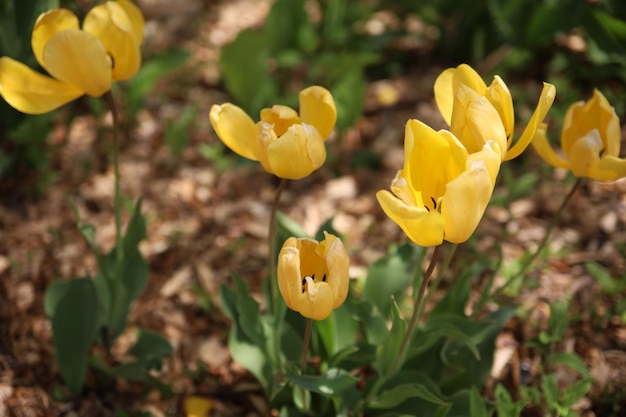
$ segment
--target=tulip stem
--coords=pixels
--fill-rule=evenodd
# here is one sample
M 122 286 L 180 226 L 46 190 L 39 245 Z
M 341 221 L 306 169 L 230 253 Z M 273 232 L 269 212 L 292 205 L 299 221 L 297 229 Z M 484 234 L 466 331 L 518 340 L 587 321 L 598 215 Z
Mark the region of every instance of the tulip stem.
M 527 273 L 529 268 L 545 249 L 552 231 L 565 208 L 576 192 L 581 186 L 584 179 L 579 177 L 569 192 L 566 196 L 555 214 L 552 218 L 547 227 L 544 236 L 536 250 L 527 260 L 519 271 L 511 276 L 503 285 L 493 292 L 493 297 L 502 294 L 505 289 L 512 283 Z
M 307 319 L 304 336 L 303 345 L 303 349 L 301 365 L 301 374 L 305 376 L 306 370 L 307 358 L 308 354 L 308 350 L 313 320 L 311 319 Z M 308 405 L 306 402 L 306 390 L 304 387 L 301 389 L 302 393 L 302 402 L 304 410 L 308 410 Z
M 117 262 L 120 262 L 122 257 L 121 232 L 121 194 L 119 160 L 119 149 L 120 145 L 119 134 L 119 116 L 112 92 L 109 90 L 104 96 L 112 115 L 113 122 L 114 138 L 112 154 L 114 173 L 114 207 L 116 239 L 116 250 Z

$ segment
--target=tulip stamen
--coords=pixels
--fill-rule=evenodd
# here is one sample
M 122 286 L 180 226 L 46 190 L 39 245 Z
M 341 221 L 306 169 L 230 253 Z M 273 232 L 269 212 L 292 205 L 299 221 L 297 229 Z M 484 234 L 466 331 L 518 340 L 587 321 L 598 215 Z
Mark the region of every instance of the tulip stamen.
M 430 211 L 430 210 L 428 206 L 424 205 L 424 206 L 429 213 Z
M 322 280 L 324 282 L 326 282 L 326 274 L 324 274 Z
M 431 200 L 434 206 L 434 209 L 437 209 L 437 205 L 436 200 L 432 197 L 430 197 Z

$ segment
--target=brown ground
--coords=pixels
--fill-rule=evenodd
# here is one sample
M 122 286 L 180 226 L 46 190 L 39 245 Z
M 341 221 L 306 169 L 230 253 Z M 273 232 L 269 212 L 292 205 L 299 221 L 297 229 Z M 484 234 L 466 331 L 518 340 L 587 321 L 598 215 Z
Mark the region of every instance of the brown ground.
M 189 64 L 158 85 L 123 145 L 121 164 L 123 195 L 131 201 L 143 197 L 143 211 L 148 221 L 148 236 L 141 249 L 150 266 L 150 282 L 131 312 L 128 329 L 114 347 L 114 356 L 122 362 L 138 325 L 164 334 L 176 350 L 157 377 L 176 394 L 166 398 L 155 389 L 145 393 L 140 385 L 119 380 L 112 388 L 98 389 L 91 373 L 83 397 L 71 397 L 54 368 L 51 327 L 43 311 L 44 288 L 53 280 L 95 273 L 95 261 L 75 226 L 69 202 L 74 201 L 84 220 L 97 226 L 97 243 L 104 251 L 112 248 L 115 236 L 112 213 L 113 175 L 108 159 L 111 117 L 78 116 L 65 128 L 66 111 L 59 112 L 59 122 L 48 138 L 58 180 L 39 197 L 27 196 L 15 177 L 2 186 L 11 193 L 0 209 L 0 416 L 113 416 L 118 409 L 136 415 L 142 410 L 153 416 L 181 415 L 182 398 L 193 393 L 215 399 L 215 416 L 266 415 L 270 412 L 253 378 L 232 361 L 225 343 L 229 322 L 215 307 L 205 311 L 198 304 L 198 289 L 207 293 L 214 306 L 218 304 L 218 289 L 233 269 L 248 280 L 256 294 L 265 269 L 267 224 L 276 181 L 256 164 L 241 164 L 227 151 L 227 170 L 201 157 L 198 144 L 219 145 L 206 116 L 211 105 L 229 100 L 218 84 L 217 55 L 219 47 L 231 40 L 239 29 L 260 24 L 270 5 L 268 0 L 241 0 L 209 4 L 192 0 L 178 2 L 175 11 L 167 0 L 140 0 L 147 19 L 146 55 L 180 45 L 192 52 Z M 571 313 L 577 318 L 558 348 L 582 355 L 593 374 L 594 389 L 577 410 L 588 416 L 626 415 L 626 324 L 612 313 L 617 296 L 601 295 L 599 287 L 583 266 L 592 259 L 621 277 L 626 269 L 618 247 L 626 241 L 626 180 L 610 184 L 588 183 L 575 197 L 554 232 L 549 260 L 532 275 L 538 284 L 535 289 L 525 289 L 515 301 L 528 309 L 526 320 L 513 319 L 499 340 L 498 358 L 503 361 L 501 378 L 513 385 L 537 379 L 538 360 L 524 344 L 546 324 L 551 301 L 572 297 Z M 432 83 L 441 68 L 426 68 L 393 80 L 403 94 L 401 107 L 384 110 L 371 101 L 367 114 L 342 140 L 331 138 L 329 148 L 336 156 L 333 169 L 326 166 L 305 180 L 289 183 L 280 207 L 312 233 L 329 217 L 335 215 L 335 228 L 343 233 L 351 255 L 353 277 L 362 277 L 368 265 L 385 253 L 388 243 L 406 240 L 399 228 L 384 216 L 373 196 L 378 189 L 386 188 L 402 161 L 402 129 L 407 118 L 418 118 L 436 127 L 444 127 L 432 99 Z M 507 208 L 491 207 L 479 228 L 477 247 L 488 250 L 499 242 L 508 264 L 535 246 L 568 189 L 562 171 L 546 171 L 530 194 L 513 200 Z M 189 144 L 179 161 L 172 157 L 164 142 L 164 120 L 172 120 L 193 104 L 201 110 L 189 129 Z M 382 166 L 378 169 L 350 167 L 351 156 L 364 148 L 381 156 Z M 530 149 L 516 170 L 542 167 L 535 154 Z M 603 399 L 621 404 L 621 412 L 602 408 Z M 186 90 L 180 91 L 175 80 L 187 79 Z M 564 384 L 572 378 L 565 370 L 558 375 Z M 523 367 L 529 374 L 516 376 Z M 502 186 L 496 194 L 507 195 Z

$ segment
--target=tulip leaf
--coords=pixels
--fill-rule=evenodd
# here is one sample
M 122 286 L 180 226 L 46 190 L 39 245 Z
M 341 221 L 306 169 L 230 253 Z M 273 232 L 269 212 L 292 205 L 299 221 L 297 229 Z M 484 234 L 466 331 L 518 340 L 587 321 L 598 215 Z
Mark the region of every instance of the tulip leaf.
M 354 297 L 349 296 L 344 305 L 350 312 L 354 320 L 360 322 L 367 342 L 373 345 L 378 345 L 384 341 L 389 333 L 387 326 L 387 321 L 380 313 L 377 307 L 371 303 Z
M 97 334 L 100 315 L 99 305 L 97 301 L 95 286 L 91 278 L 80 278 L 67 281 L 55 281 L 48 287 L 45 297 L 46 310 L 51 318 L 56 361 L 61 375 L 72 392 L 77 394 L 81 391 L 86 372 L 88 355 L 92 344 Z
M 408 288 L 412 281 L 413 272 L 424 255 L 425 249 L 416 245 L 404 244 L 376 261 L 369 268 L 363 291 L 363 299 L 375 305 L 376 305 L 383 315 L 387 316 L 389 312 L 391 296 L 398 297 Z
M 335 368 L 331 368 L 324 375 L 302 375 L 288 374 L 287 377 L 297 386 L 305 389 L 309 391 L 328 396 L 337 396 L 348 389 L 355 386 L 358 382 L 358 378 L 343 370 Z
M 315 321 L 315 327 L 325 350 L 328 356 L 332 356 L 340 350 L 354 344 L 357 334 L 357 328 L 356 323 L 352 318 L 348 311 L 342 305 L 331 314 L 327 319 L 319 321 Z
M 377 400 L 369 404 L 370 408 L 390 409 L 410 398 L 420 398 L 434 404 L 442 405 L 446 405 L 445 399 L 441 398 L 440 393 L 431 391 L 425 384 L 412 383 L 414 384 L 405 384 L 396 386 L 389 390 L 384 391 L 378 396 Z
M 392 315 L 392 325 L 391 330 L 386 340 L 378 347 L 376 359 L 374 366 L 380 375 L 386 375 L 392 366 L 395 366 L 395 370 L 399 368 L 404 361 L 404 357 L 399 357 L 403 339 L 407 330 L 407 324 L 401 316 L 400 309 L 393 298 L 391 311 Z
M 160 334 L 144 329 L 139 329 L 137 342 L 130 348 L 129 353 L 136 357 L 138 361 L 144 363 L 148 369 L 160 369 L 162 359 L 166 356 L 171 354 L 173 350 L 169 342 Z

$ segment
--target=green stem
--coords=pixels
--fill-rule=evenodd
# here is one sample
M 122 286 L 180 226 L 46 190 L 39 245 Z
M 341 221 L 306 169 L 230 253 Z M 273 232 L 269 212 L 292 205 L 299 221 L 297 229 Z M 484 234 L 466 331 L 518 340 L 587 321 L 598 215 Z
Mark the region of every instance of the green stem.
M 410 320 L 405 334 L 400 346 L 398 354 L 394 359 L 391 366 L 389 367 L 384 379 L 385 380 L 395 373 L 397 367 L 401 365 L 413 335 L 415 329 L 423 312 L 424 302 L 424 298 L 429 281 L 432 274 L 437 263 L 442 245 L 435 246 L 435 248 L 429 265 L 423 277 L 416 297 L 414 303 L 412 316 Z
M 438 287 L 444 275 L 447 270 L 456 251 L 459 245 L 457 244 L 453 244 L 446 254 L 446 256 L 442 262 L 441 267 L 438 271 L 437 275 L 434 280 L 431 286 L 431 291 L 425 296 L 424 304 L 427 304 L 434 293 L 434 289 Z
M 544 250 L 546 246 L 552 231 L 556 224 L 564 209 L 578 189 L 580 188 L 584 179 L 579 177 L 572 188 L 566 196 L 555 214 L 552 218 L 546 229 L 544 236 L 535 252 L 527 260 L 521 269 L 517 273 L 513 275 L 500 287 L 492 294 L 495 296 L 500 295 L 512 282 L 525 275 L 532 264 L 541 254 Z
M 301 374 L 305 376 L 306 370 L 307 358 L 308 354 L 308 350 L 313 320 L 311 319 L 307 319 L 303 343 L 303 349 L 301 365 Z M 308 410 L 308 405 L 306 401 L 306 388 L 301 388 L 302 396 L 302 402 L 304 410 Z
M 119 117 L 116 105 L 111 91 L 109 90 L 104 96 L 106 102 L 112 114 L 114 135 L 114 140 L 112 154 L 113 158 L 114 176 L 114 207 L 115 219 L 116 241 L 116 254 L 118 265 L 121 261 L 122 257 L 122 247 L 121 243 L 122 239 L 121 234 L 121 178 L 119 164 L 119 149 L 120 145 L 119 134 Z

